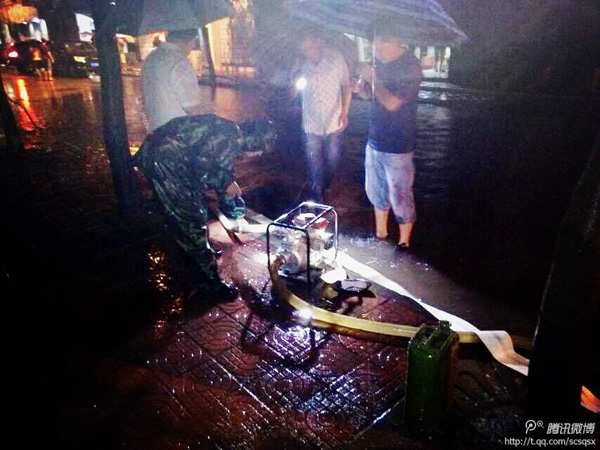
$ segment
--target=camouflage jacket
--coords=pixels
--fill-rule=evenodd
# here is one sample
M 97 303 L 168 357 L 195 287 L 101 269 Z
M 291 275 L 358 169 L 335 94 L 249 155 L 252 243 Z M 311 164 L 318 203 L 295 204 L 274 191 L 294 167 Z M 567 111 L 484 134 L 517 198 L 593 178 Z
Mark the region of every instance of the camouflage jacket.
M 135 158 L 135 163 L 140 166 L 146 177 L 166 179 L 174 176 L 191 191 L 203 191 L 212 189 L 221 194 L 234 180 L 235 159 L 242 153 L 245 143 L 240 129 L 235 123 L 214 115 L 197 115 L 173 119 L 153 132 L 147 137 Z

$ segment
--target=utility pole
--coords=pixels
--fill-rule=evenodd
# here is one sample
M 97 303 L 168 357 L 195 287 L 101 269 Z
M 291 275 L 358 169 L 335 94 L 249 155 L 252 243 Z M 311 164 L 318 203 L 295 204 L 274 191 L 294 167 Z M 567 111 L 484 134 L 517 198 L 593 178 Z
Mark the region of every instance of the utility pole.
M 138 212 L 141 204 L 139 192 L 136 185 L 131 160 L 125 116 L 121 70 L 119 56 L 115 38 L 115 27 L 109 14 L 115 3 L 108 0 L 92 0 L 92 13 L 95 25 L 95 44 L 97 48 L 100 65 L 102 119 L 103 134 L 110 163 L 113 183 L 118 204 L 119 212 L 122 216 L 130 216 Z

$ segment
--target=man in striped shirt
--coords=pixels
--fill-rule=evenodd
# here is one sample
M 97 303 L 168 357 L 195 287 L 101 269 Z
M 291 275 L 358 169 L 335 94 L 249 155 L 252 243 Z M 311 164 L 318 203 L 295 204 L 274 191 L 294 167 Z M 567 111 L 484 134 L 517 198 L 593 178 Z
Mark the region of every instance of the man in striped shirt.
M 340 157 L 342 137 L 348 123 L 348 116 L 352 95 L 347 64 L 341 54 L 336 50 L 326 47 L 322 39 L 315 35 L 308 35 L 301 40 L 300 49 L 305 61 L 302 71 L 303 86 L 299 86 L 302 90 L 303 127 L 309 179 L 311 186 L 312 199 L 320 203 L 324 202 L 323 193 L 330 185 Z

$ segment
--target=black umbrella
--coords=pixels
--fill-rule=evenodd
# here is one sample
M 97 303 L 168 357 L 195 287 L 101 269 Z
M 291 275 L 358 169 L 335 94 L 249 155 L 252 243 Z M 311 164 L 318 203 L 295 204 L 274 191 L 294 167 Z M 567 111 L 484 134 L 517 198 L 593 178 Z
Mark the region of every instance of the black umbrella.
M 406 44 L 415 45 L 455 45 L 464 42 L 467 38 L 465 34 L 452 19 L 435 0 L 286 0 L 285 5 L 292 17 L 304 21 L 309 22 L 318 27 L 339 32 L 351 34 L 371 39 L 378 23 L 385 22 L 392 25 L 396 33 Z

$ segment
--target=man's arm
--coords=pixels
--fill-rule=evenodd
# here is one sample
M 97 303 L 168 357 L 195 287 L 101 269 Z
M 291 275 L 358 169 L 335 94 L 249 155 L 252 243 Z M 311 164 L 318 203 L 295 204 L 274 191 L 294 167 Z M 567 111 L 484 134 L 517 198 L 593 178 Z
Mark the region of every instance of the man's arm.
M 376 100 L 382 104 L 386 110 L 393 112 L 398 111 L 406 102 L 413 102 L 417 100 L 419 88 L 422 78 L 421 68 L 416 65 L 412 67 L 407 80 L 401 90 L 397 93 L 393 93 L 386 89 L 382 82 L 375 81 L 375 90 L 374 95 Z
M 401 108 L 405 101 L 402 97 L 393 94 L 388 90 L 384 86 L 382 82 L 376 81 L 374 85 L 374 94 L 375 100 L 382 104 L 384 108 L 390 112 L 394 112 L 399 110 Z
M 393 93 L 386 88 L 382 82 L 375 79 L 372 68 L 366 65 L 359 66 L 358 72 L 365 82 L 357 93 L 362 99 L 368 99 L 372 96 L 387 110 L 391 112 L 398 111 L 406 102 L 416 100 L 422 76 L 419 67 L 415 66 L 412 70 L 410 74 L 409 80 L 405 86 L 397 93 Z
M 348 121 L 349 113 L 352 97 L 352 90 L 349 73 L 346 63 L 342 58 L 343 69 L 342 74 L 341 86 L 342 104 L 342 110 L 340 118 L 340 124 L 344 130 L 348 125 Z
M 198 104 L 187 106 L 183 106 L 183 108 L 187 115 L 193 116 L 194 115 L 207 114 L 207 107 L 199 103 L 196 103 Z
M 362 62 L 357 65 L 356 69 L 356 73 L 359 78 L 353 90 L 353 92 L 357 94 L 360 99 L 367 100 L 371 100 L 373 95 L 371 85 L 373 77 L 373 70 L 372 65 L 367 63 Z
M 242 191 L 240 187 L 236 181 L 234 181 L 228 185 L 225 191 L 225 193 L 231 197 L 241 197 L 242 195 Z
M 293 74 L 291 78 L 292 82 L 286 89 L 286 97 L 288 101 L 293 102 L 300 94 L 300 93 L 305 86 L 299 85 L 299 80 L 304 79 L 306 83 L 306 75 L 300 69 Z
M 182 109 L 189 115 L 197 115 L 207 113 L 207 106 L 202 104 L 200 96 L 200 90 L 198 80 L 195 72 L 187 60 L 180 62 L 173 67 L 169 81 L 173 87 L 174 91 L 178 97 Z

